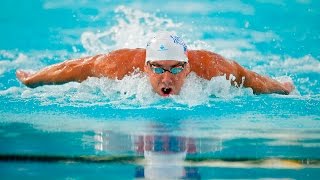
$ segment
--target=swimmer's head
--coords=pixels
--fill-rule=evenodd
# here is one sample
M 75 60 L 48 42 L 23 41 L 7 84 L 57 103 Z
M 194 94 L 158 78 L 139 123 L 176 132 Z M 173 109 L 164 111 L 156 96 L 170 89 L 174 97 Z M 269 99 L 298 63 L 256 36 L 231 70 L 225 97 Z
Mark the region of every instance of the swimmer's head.
M 146 64 L 147 62 L 160 61 L 171 60 L 183 62 L 188 62 L 187 51 L 187 47 L 186 45 L 180 37 L 168 32 L 163 32 L 159 33 L 150 40 L 147 45 L 146 50 Z
M 179 94 L 180 90 L 183 85 L 186 78 L 190 71 L 190 66 L 188 62 L 187 51 L 187 47 L 180 37 L 169 33 L 159 33 L 157 36 L 153 37 L 147 45 L 146 50 L 146 62 L 144 68 L 145 71 L 149 77 L 150 82 L 155 92 L 162 96 L 166 96 Z

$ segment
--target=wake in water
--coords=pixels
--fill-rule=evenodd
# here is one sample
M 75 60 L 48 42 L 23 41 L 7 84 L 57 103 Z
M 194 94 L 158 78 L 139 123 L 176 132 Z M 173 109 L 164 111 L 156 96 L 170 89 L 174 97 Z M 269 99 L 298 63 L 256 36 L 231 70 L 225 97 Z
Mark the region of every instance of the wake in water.
M 161 108 L 165 108 L 161 105 L 164 101 L 167 107 L 178 107 L 182 105 L 190 106 L 205 105 L 210 106 L 210 103 L 217 98 L 222 101 L 228 101 L 240 96 L 247 96 L 253 94 L 251 89 L 238 88 L 231 86 L 229 81 L 224 76 L 214 78 L 210 81 L 204 80 L 191 73 L 182 89 L 181 94 L 167 98 L 162 98 L 153 92 L 147 77 L 143 74 L 135 73 L 131 76 L 128 76 L 121 80 L 111 80 L 107 78 L 90 78 L 82 83 L 71 82 L 63 85 L 44 86 L 33 89 L 28 88 L 24 86 L 13 86 L 0 91 L 0 96 L 9 96 L 20 99 L 37 99 L 43 104 L 53 104 L 77 106 L 100 106 L 109 105 L 122 108 L 147 107 L 153 106 Z M 140 47 L 144 48 L 147 41 L 156 32 L 160 30 L 165 30 L 172 31 L 186 29 L 184 23 L 176 23 L 171 19 L 162 17 L 122 6 L 120 6 L 115 9 L 117 23 L 113 26 L 105 31 L 94 32 L 90 31 L 83 32 L 81 39 L 82 44 L 86 51 L 83 53 L 73 53 L 72 57 L 65 51 L 28 52 L 24 53 L 20 52 L 0 51 L 1 59 L 0 74 L 9 79 L 14 79 L 13 70 L 21 68 L 29 70 L 35 70 L 52 63 L 56 63 L 66 59 L 98 53 L 105 53 L 120 48 L 135 48 Z M 190 49 L 207 49 L 211 50 L 216 49 L 225 56 L 243 59 L 250 59 L 250 61 L 244 61 L 243 65 L 251 66 L 250 69 L 263 74 L 271 74 L 275 75 L 284 74 L 301 74 L 307 71 L 316 73 L 320 72 L 320 64 L 318 60 L 310 56 L 305 56 L 301 58 L 282 57 L 277 55 L 263 55 L 255 50 L 252 44 L 245 44 L 247 48 L 251 48 L 255 51 L 244 51 L 235 44 L 242 45 L 246 41 L 233 43 L 231 50 L 226 44 L 226 42 L 208 40 L 196 41 L 192 41 L 193 36 L 192 32 L 186 31 L 190 33 L 185 38 L 189 43 Z M 293 94 L 297 95 L 302 88 L 304 94 L 315 94 L 308 86 L 318 87 L 319 81 L 304 77 L 300 77 L 295 80 L 297 90 Z M 282 82 L 287 81 L 292 81 L 291 77 L 287 76 L 275 77 Z M 261 40 L 263 32 L 254 32 Z M 277 35 L 269 32 L 266 36 L 270 38 Z M 254 58 L 263 59 L 263 62 L 253 60 Z M 248 30 L 244 35 L 248 35 L 252 31 Z M 5 87 L 5 83 L 1 83 L 1 87 Z
M 43 105 L 58 104 L 61 106 L 99 106 L 110 105 L 116 107 L 147 107 L 151 105 L 161 108 L 164 108 L 160 105 L 165 102 L 167 108 L 173 107 L 181 105 L 194 106 L 207 104 L 208 106 L 211 99 L 217 97 L 223 100 L 229 100 L 235 97 L 245 95 L 253 95 L 252 89 L 244 89 L 233 87 L 228 79 L 227 81 L 225 76 L 217 77 L 209 81 L 201 78 L 192 73 L 188 77 L 179 95 L 173 95 L 167 98 L 164 98 L 153 92 L 147 76 L 141 73 L 134 73 L 133 75 L 127 76 L 121 80 L 114 80 L 106 78 L 90 78 L 81 83 L 73 82 L 61 85 L 51 85 L 38 87 L 34 89 L 25 87 L 21 88 L 13 87 L 5 91 L 1 91 L 0 95 L 13 96 L 16 98 L 31 99 L 38 99 Z

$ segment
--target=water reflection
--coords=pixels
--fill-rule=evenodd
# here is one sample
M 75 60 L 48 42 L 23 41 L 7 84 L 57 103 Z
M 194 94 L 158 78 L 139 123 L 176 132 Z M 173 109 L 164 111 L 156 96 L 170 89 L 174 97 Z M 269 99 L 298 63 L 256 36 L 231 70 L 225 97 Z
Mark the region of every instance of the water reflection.
M 189 128 L 193 130 L 188 133 L 188 128 L 183 128 L 174 124 L 174 128 L 181 132 L 171 131 L 172 125 L 157 127 L 135 123 L 135 126 L 114 126 L 102 131 L 91 133 L 94 131 L 84 132 L 49 132 L 36 129 L 29 124 L 17 123 L 1 123 L 0 128 L 0 169 L 7 174 L 8 179 L 21 179 L 27 177 L 45 177 L 52 176 L 49 172 L 60 172 L 57 177 L 66 178 L 74 178 L 85 177 L 85 179 L 96 179 L 107 176 L 107 179 L 131 179 L 135 177 L 139 179 L 203 179 L 252 179 L 318 179 L 320 167 L 319 154 L 319 130 L 302 131 L 283 129 L 281 133 L 277 130 L 265 130 L 261 131 L 245 130 L 233 130 L 233 137 L 227 129 L 220 130 L 211 130 L 212 134 L 206 135 L 197 133 L 197 128 Z M 135 131 L 128 131 L 126 127 L 134 127 Z M 144 127 L 142 131 L 139 127 Z M 17 178 L 12 178 L 14 174 Z
M 192 139 L 185 137 L 178 137 L 166 135 L 146 135 L 144 136 L 138 136 L 135 142 L 135 147 L 138 154 L 143 154 L 145 159 L 145 164 L 143 170 L 139 168 L 136 174 L 136 177 L 142 177 L 155 179 L 160 177 L 165 179 L 180 178 L 185 178 L 194 177 L 192 178 L 200 177 L 197 168 L 192 168 L 192 169 L 184 167 L 183 163 L 187 155 L 191 153 L 195 153 L 196 149 L 194 142 Z
M 221 150 L 221 140 L 213 147 L 206 143 L 194 138 L 188 137 L 171 135 L 163 132 L 164 127 L 161 127 L 162 133 L 157 132 L 145 134 L 136 134 L 132 135 L 117 133 L 119 132 L 110 131 L 96 132 L 95 138 L 96 142 L 95 149 L 110 154 L 132 154 L 143 157 L 143 162 L 135 170 L 135 178 L 157 179 L 161 177 L 161 179 L 175 179 L 179 178 L 196 179 L 201 179 L 201 177 L 197 167 L 186 166 L 185 161 L 188 155 L 193 155 L 200 152 L 212 152 L 216 150 Z M 212 139 L 211 144 L 212 146 Z

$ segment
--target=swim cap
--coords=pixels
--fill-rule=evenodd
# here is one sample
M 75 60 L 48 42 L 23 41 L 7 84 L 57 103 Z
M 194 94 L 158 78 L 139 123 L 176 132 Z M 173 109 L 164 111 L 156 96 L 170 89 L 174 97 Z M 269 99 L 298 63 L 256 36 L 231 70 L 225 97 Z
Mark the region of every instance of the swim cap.
M 146 62 L 150 61 L 167 60 L 174 60 L 184 62 L 188 62 L 187 53 L 187 47 L 186 45 L 180 37 L 167 32 L 162 32 L 164 33 L 159 33 L 148 42 L 146 49 Z

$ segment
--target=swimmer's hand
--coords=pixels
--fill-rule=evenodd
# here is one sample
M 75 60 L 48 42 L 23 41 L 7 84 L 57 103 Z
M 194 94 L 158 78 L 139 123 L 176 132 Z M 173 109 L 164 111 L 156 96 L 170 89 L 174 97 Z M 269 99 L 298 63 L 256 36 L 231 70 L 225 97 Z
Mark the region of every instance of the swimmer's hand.
M 292 82 L 285 82 L 281 83 L 285 91 L 285 94 L 290 94 L 295 88 L 295 87 Z
M 28 83 L 28 79 L 33 75 L 31 73 L 23 71 L 24 70 L 17 70 L 16 73 L 16 77 L 24 84 L 29 87 L 30 87 L 32 86 Z

